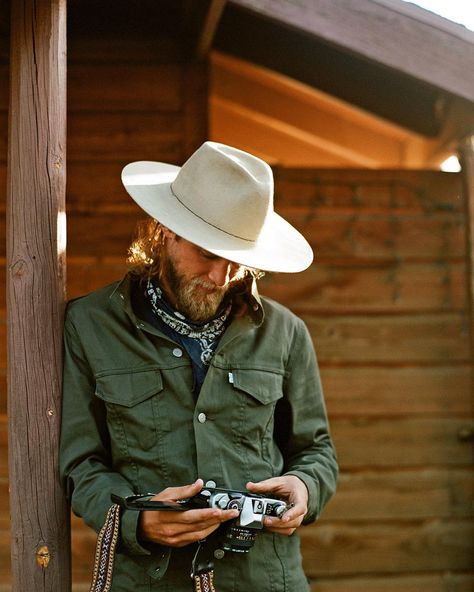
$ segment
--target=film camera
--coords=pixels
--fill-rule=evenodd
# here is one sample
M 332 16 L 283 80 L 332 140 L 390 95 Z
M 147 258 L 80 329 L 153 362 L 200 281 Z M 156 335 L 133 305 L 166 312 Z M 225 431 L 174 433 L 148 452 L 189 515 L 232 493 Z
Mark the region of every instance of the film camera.
M 188 501 L 192 502 L 195 498 L 199 498 L 199 504 L 207 500 L 207 507 L 225 509 L 237 509 L 240 513 L 236 519 L 228 524 L 224 525 L 224 537 L 222 541 L 223 550 L 245 553 L 253 546 L 257 532 L 263 528 L 263 520 L 265 516 L 272 516 L 281 517 L 289 507 L 284 501 L 246 492 L 214 488 L 204 488 L 201 492 Z
M 263 520 L 265 516 L 281 517 L 290 506 L 281 500 L 267 497 L 263 495 L 246 492 L 210 487 L 204 487 L 198 494 L 190 498 L 175 502 L 171 501 L 153 501 L 148 498 L 154 494 L 134 495 L 123 498 L 112 494 L 112 500 L 126 509 L 139 510 L 183 511 L 191 509 L 208 508 L 233 509 L 239 510 L 239 516 L 234 520 L 223 525 L 223 538 L 221 542 L 223 550 L 241 553 L 247 553 L 254 543 L 256 538 L 257 532 L 263 528 Z

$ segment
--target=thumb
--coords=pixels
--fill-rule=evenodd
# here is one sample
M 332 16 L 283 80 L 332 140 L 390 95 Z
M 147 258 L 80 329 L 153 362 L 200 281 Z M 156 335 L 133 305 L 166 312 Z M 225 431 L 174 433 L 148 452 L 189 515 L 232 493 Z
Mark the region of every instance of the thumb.
M 269 478 L 271 479 L 264 480 L 256 483 L 252 482 L 247 482 L 246 487 L 249 491 L 257 493 L 269 492 L 274 489 L 277 484 L 274 478 Z
M 167 488 L 152 498 L 152 499 L 157 500 L 166 500 L 175 501 L 180 500 L 191 497 L 195 495 L 200 492 L 204 484 L 202 479 L 198 479 L 193 483 L 188 485 L 177 487 L 171 487 Z

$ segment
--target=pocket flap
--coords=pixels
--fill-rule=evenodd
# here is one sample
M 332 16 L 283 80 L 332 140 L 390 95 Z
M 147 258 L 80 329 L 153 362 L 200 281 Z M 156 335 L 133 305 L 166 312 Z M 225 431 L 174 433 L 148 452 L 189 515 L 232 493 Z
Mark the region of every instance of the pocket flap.
M 102 375 L 96 377 L 96 389 L 95 394 L 104 401 L 128 407 L 132 407 L 135 405 L 144 401 L 163 389 L 162 376 L 160 370 L 156 369 L 149 370 L 137 370 L 112 374 L 113 373 Z
M 267 404 L 277 400 L 283 396 L 283 375 L 274 372 L 261 370 L 249 369 L 237 369 L 232 371 L 234 387 L 248 394 L 262 404 Z

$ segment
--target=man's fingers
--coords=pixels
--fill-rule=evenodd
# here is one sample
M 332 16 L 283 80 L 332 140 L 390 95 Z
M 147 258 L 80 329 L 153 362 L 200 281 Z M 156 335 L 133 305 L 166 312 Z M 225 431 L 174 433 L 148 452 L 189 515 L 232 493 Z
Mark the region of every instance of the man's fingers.
M 173 522 L 178 522 L 184 524 L 189 528 L 189 525 L 193 525 L 196 527 L 205 527 L 221 523 L 228 520 L 235 518 L 239 515 L 239 511 L 237 510 L 202 509 L 197 509 L 195 510 L 188 510 L 178 513 L 173 513 Z
M 200 492 L 203 487 L 203 479 L 197 479 L 193 484 L 177 487 L 171 487 L 167 488 L 156 495 L 151 500 L 164 500 L 175 501 L 188 498 L 193 496 Z

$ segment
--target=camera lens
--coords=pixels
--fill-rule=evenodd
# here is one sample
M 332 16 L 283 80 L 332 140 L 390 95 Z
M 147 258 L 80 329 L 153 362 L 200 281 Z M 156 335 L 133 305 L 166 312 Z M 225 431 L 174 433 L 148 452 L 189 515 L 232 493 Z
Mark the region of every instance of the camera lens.
M 236 526 L 229 526 L 226 530 L 224 539 L 222 543 L 223 550 L 242 553 L 248 553 L 255 541 L 256 537 L 256 531 Z

